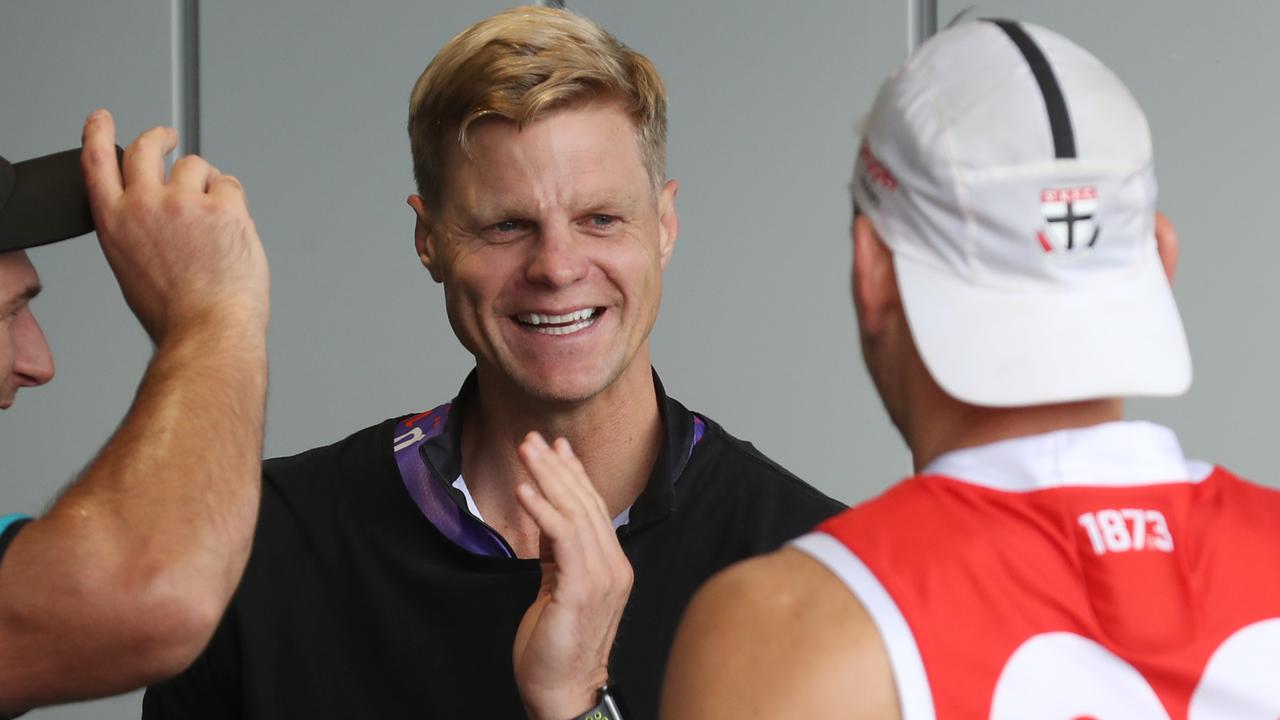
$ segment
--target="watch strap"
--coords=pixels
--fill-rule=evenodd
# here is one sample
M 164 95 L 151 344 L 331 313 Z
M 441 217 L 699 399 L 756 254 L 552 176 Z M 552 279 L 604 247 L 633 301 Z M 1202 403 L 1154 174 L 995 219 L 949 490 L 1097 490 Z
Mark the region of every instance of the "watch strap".
M 583 714 L 577 716 L 572 720 L 624 720 L 617 703 L 610 693 L 607 685 L 600 689 L 598 703 Z

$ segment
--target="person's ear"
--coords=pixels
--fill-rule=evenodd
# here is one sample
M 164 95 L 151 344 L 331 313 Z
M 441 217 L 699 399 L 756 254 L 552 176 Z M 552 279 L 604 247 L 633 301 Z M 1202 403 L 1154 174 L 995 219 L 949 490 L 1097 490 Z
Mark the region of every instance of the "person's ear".
M 900 303 L 892 254 L 879 236 L 868 216 L 859 214 L 855 217 L 852 230 L 853 246 L 852 290 L 859 325 L 863 332 L 874 335 L 882 330 L 891 310 Z
M 1155 235 L 1158 253 L 1168 281 L 1172 285 L 1180 253 L 1180 246 L 1176 230 L 1171 220 L 1161 212 L 1155 212 Z
M 434 281 L 438 283 L 442 281 L 438 258 L 435 251 L 436 241 L 423 198 L 417 194 L 407 197 L 408 205 L 414 210 L 415 218 L 414 239 L 416 252 L 423 266 L 427 269 Z
M 675 200 L 679 187 L 676 180 L 668 180 L 658 194 L 659 245 L 661 268 L 665 269 L 673 253 L 679 231 L 679 222 L 675 204 Z

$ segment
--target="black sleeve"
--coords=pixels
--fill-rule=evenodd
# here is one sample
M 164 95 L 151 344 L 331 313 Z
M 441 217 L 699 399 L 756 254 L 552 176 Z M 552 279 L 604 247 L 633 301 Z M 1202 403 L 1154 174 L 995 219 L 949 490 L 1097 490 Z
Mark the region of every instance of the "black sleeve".
M 145 720 L 189 719 L 208 720 L 228 720 L 241 718 L 238 634 L 234 606 L 224 617 L 210 644 L 196 661 L 184 672 L 164 682 L 148 687 L 143 699 L 142 716 Z
M 21 529 L 32 520 L 29 518 L 25 518 L 17 520 L 8 525 L 0 535 L 0 560 L 4 556 L 13 540 Z

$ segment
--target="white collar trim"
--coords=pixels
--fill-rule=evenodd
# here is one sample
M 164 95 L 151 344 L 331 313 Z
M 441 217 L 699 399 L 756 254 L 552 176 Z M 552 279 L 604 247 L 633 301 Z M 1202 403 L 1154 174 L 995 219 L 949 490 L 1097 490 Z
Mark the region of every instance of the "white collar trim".
M 477 519 L 484 521 L 479 509 L 474 500 L 462 475 L 460 473 L 452 485 L 452 486 L 460 491 L 464 497 L 469 512 Z M 612 519 L 612 526 L 615 531 L 629 523 L 629 519 L 632 506 L 628 506 L 617 516 Z
M 1116 421 L 1083 428 L 1061 430 L 950 451 L 933 460 L 920 474 L 946 476 L 972 484 L 1009 492 L 1025 492 L 1058 487 L 1113 487 L 1202 481 L 1213 471 L 1209 463 L 1185 459 L 1175 433 L 1163 426 L 1137 421 Z

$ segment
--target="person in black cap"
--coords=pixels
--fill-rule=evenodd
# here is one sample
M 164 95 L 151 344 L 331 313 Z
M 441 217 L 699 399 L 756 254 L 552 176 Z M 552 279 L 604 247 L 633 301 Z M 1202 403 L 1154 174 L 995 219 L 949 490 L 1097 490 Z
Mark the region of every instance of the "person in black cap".
M 177 144 L 176 132 L 166 127 L 146 131 L 118 159 L 113 118 L 101 109 L 86 120 L 83 148 L 13 164 L 0 157 L 0 408 L 9 409 L 19 388 L 41 385 L 54 377 L 53 358 L 29 306 L 41 285 L 25 249 L 96 231 L 103 251 L 129 305 L 156 346 L 131 411 L 99 455 L 42 518 L 3 517 L 0 526 L 0 713 L 121 692 L 176 673 L 192 662 L 213 632 L 245 565 L 257 512 L 265 389 L 268 267 L 239 182 L 194 155 L 177 160 L 166 180 L 163 159 Z

